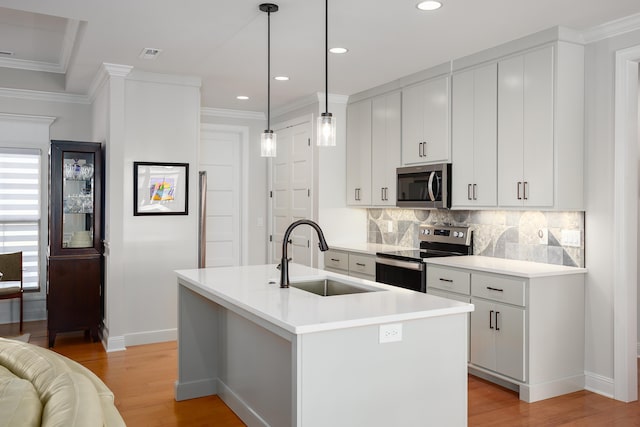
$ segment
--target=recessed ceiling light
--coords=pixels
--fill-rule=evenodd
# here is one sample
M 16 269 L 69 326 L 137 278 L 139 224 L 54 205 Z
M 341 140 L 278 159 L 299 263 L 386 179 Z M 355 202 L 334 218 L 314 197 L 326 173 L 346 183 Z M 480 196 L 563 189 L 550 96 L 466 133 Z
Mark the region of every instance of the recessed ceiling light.
M 248 96 L 238 95 L 240 96 L 235 97 L 239 100 L 248 100 L 249 98 Z
M 430 0 L 426 0 L 428 1 L 423 1 L 417 4 L 417 8 L 421 10 L 430 11 L 438 9 L 442 6 L 442 3 L 438 1 Z
M 348 52 L 348 50 L 347 48 L 339 47 L 329 48 L 329 52 L 336 54 L 343 54 L 347 52 Z
M 289 79 L 289 77 L 287 76 L 278 76 L 274 77 L 275 80 L 280 81 L 288 81 Z

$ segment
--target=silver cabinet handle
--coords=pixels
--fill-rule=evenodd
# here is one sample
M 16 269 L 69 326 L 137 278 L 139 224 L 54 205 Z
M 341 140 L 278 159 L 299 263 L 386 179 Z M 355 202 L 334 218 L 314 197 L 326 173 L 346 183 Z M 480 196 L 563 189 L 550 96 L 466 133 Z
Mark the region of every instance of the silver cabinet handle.
M 527 190 L 528 184 L 528 182 L 526 181 L 524 181 L 523 186 L 523 192 L 524 200 L 528 200 Z
M 474 183 L 473 186 L 473 200 L 477 200 L 477 184 Z
M 517 186 L 517 198 L 518 200 L 522 200 L 522 198 L 520 192 L 522 190 L 520 190 L 522 182 L 518 181 Z
M 472 184 L 468 184 L 468 189 L 467 193 L 468 197 L 468 200 L 472 200 L 471 191 Z

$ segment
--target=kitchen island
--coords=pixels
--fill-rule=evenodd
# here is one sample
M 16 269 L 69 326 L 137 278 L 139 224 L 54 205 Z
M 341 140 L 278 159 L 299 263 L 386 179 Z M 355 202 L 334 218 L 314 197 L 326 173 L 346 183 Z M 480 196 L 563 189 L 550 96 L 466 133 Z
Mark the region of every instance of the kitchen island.
M 248 425 L 295 426 L 361 426 L 418 425 L 461 426 L 467 424 L 467 313 L 473 310 L 472 305 L 291 263 L 289 272 L 292 288 L 280 289 L 275 265 L 213 268 L 178 271 L 178 379 L 175 385 L 175 399 L 182 400 L 216 394 Z M 294 287 L 300 282 L 331 278 L 367 291 L 343 295 L 322 296 Z

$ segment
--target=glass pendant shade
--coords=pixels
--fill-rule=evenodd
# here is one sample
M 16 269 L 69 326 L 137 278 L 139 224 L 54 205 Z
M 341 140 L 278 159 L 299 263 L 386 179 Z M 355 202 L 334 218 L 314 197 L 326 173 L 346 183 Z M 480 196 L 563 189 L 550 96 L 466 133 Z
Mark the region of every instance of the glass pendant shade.
M 336 146 L 336 120 L 331 113 L 323 113 L 318 117 L 317 124 L 317 146 Z
M 261 135 L 261 157 L 276 157 L 276 141 L 277 137 L 275 133 L 271 130 L 265 130 Z

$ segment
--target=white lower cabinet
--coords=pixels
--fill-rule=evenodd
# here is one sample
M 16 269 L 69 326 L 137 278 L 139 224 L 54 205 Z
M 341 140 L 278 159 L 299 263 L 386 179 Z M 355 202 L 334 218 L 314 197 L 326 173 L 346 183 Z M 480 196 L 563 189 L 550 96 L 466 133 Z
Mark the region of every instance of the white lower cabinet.
M 470 301 L 475 307 L 470 316 L 469 339 L 469 369 L 470 373 L 519 391 L 520 400 L 532 402 L 584 389 L 584 272 L 542 275 L 537 273 L 532 276 L 521 277 L 505 268 L 505 274 L 433 264 L 427 261 L 427 293 L 460 301 Z
M 331 249 L 325 252 L 325 270 L 373 281 L 375 280 L 375 255 L 370 255 L 357 252 L 353 252 L 342 250 Z
M 470 362 L 476 365 L 521 381 L 525 381 L 524 347 L 525 343 L 525 309 L 475 298 L 471 298 L 471 303 L 475 305 L 475 310 L 471 314 Z

